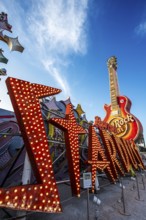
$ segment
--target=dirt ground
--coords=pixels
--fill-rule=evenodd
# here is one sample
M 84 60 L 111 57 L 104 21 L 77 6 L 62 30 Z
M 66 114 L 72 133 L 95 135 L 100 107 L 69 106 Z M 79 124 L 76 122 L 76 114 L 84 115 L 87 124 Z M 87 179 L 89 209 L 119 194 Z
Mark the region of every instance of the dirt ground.
M 145 190 L 146 182 L 146 173 L 141 174 L 139 172 L 137 175 L 138 185 L 137 189 L 137 183 L 136 179 L 134 180 L 127 176 L 122 179 L 123 185 L 122 189 L 121 184 L 118 182 L 115 184 L 110 184 L 106 178 L 100 177 L 99 180 L 100 190 L 98 190 L 96 194 L 89 194 L 89 218 L 87 212 L 87 190 L 82 189 L 80 198 L 72 197 L 71 194 L 70 184 L 60 184 L 59 189 L 62 207 L 64 212 L 60 214 L 54 214 L 38 213 L 28 212 L 27 215 L 26 220 L 114 220 L 146 220 L 146 188 Z M 12 218 L 5 214 L 1 208 L 0 213 L 0 220 L 12 219 Z M 16 211 L 6 210 L 14 216 L 18 213 Z M 123 188 L 124 198 L 125 203 L 125 208 L 124 210 L 123 201 L 122 190 Z M 97 204 L 97 200 L 99 204 Z M 17 219 L 17 218 L 13 218 L 13 219 Z M 25 219 L 21 218 L 18 218 L 20 219 Z

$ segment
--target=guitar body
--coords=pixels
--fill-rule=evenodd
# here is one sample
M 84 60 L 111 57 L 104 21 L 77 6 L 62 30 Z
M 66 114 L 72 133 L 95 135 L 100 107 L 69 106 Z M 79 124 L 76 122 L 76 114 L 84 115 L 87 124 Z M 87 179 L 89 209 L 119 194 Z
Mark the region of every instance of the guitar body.
M 104 122 L 106 122 L 110 124 L 115 126 L 117 129 L 117 135 L 118 137 L 122 137 L 127 140 L 131 139 L 136 140 L 138 137 L 141 132 L 142 134 L 142 126 L 140 122 L 135 116 L 130 113 L 131 103 L 130 99 L 129 99 L 125 96 L 118 96 L 117 98 L 117 102 L 118 106 L 117 109 L 112 110 L 112 106 L 110 105 L 105 105 L 104 108 L 106 112 L 106 117 L 104 118 Z

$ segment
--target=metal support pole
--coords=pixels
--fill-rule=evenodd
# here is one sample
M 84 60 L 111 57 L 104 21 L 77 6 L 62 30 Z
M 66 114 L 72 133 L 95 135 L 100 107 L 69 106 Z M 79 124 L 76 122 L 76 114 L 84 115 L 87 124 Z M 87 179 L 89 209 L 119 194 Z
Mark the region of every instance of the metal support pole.
M 145 190 L 145 185 L 144 178 L 144 174 L 143 173 L 141 174 L 142 178 L 143 189 Z
M 31 166 L 28 156 L 27 152 L 26 152 L 24 164 L 24 168 L 22 176 L 22 185 L 25 185 L 30 183 L 31 171 Z
M 58 161 L 59 158 L 64 154 L 66 150 L 65 150 L 53 161 L 52 165 L 53 164 Z
M 89 188 L 87 188 L 87 220 L 89 220 Z
M 16 157 L 12 163 L 10 169 L 9 169 L 7 174 L 0 185 L 0 187 L 3 187 L 9 175 L 14 167 L 16 163 L 24 148 L 24 144 L 22 148 L 21 148 L 16 156 Z
M 126 212 L 125 198 L 124 192 L 124 188 L 122 178 L 120 180 L 121 186 L 121 190 L 122 188 L 121 193 L 121 200 L 123 204 L 123 211 L 119 211 L 120 213 L 121 214 L 126 216 L 130 216 L 130 214 Z
M 145 190 L 145 186 L 144 177 L 144 172 L 143 174 L 141 168 L 140 170 L 141 176 L 142 178 L 143 190 Z
M 30 183 L 31 173 L 31 167 L 27 152 L 26 152 L 24 164 L 24 167 L 22 177 L 22 185 L 25 185 Z M 17 214 L 19 220 L 21 218 L 21 220 L 26 220 L 26 216 L 24 215 L 26 215 L 26 211 L 18 211 Z M 22 216 L 22 218 L 20 217 Z
M 136 180 L 137 190 L 137 194 L 139 196 L 135 198 L 137 199 L 135 200 L 142 201 L 144 200 L 140 198 L 139 183 L 138 182 L 137 174 L 136 176 Z

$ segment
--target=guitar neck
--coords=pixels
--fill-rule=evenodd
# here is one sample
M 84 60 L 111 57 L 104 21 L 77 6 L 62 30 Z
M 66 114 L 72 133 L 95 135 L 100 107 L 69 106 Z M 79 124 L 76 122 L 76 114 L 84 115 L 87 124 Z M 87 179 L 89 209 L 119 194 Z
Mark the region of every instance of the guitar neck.
M 112 111 L 117 111 L 119 110 L 118 99 L 117 99 L 119 95 L 119 91 L 118 82 L 116 70 L 117 68 L 116 59 L 115 57 L 111 57 L 108 61 L 108 67 L 109 75 L 110 91 L 111 105 Z

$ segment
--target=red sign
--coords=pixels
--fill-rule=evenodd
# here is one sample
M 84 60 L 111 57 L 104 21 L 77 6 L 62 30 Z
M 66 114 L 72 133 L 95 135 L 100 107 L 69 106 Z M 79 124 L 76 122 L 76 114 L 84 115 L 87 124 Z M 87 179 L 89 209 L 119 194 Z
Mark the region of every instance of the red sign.
M 0 188 L 0 206 L 23 210 L 28 210 L 46 212 L 61 212 L 61 206 L 55 179 L 54 176 L 51 158 L 43 120 L 40 107 L 39 99 L 47 96 L 51 96 L 60 92 L 61 90 L 50 87 L 37 84 L 33 84 L 26 81 L 13 78 L 8 78 L 6 82 L 11 100 L 14 108 L 17 119 L 24 141 L 25 146 L 29 156 L 32 167 L 38 183 L 34 185 L 28 185 L 5 188 Z M 104 145 L 104 149 L 101 144 L 93 126 L 90 126 L 89 131 L 89 137 L 88 162 L 91 166 L 92 178 L 92 191 L 94 191 L 94 187 L 96 172 L 97 169 L 104 170 L 107 175 L 113 183 L 119 176 L 124 175 L 124 171 L 128 173 L 130 165 L 131 166 L 136 169 L 140 168 L 145 169 L 135 144 L 134 141 L 127 141 L 114 135 L 113 135 L 102 126 L 98 126 L 97 119 L 95 122 L 95 126 L 99 128 L 100 136 Z M 79 143 L 78 138 L 79 134 L 85 134 L 86 132 L 76 121 L 71 104 L 68 104 L 66 110 L 66 114 L 65 118 L 52 118 L 49 122 L 61 129 L 65 132 L 65 138 L 67 154 L 69 165 L 70 178 L 73 195 L 80 196 L 80 178 L 79 155 Z M 121 166 L 122 163 L 123 169 Z
M 72 105 L 70 104 L 68 104 L 66 108 L 66 114 L 65 118 L 53 118 L 48 121 L 65 132 L 65 138 L 66 148 L 68 160 L 69 170 L 71 183 L 73 196 L 74 195 L 77 195 L 79 198 L 80 194 L 80 172 L 79 165 L 80 161 L 79 148 L 79 134 L 85 134 L 86 132 L 81 126 L 77 124 L 76 119 L 73 112 Z
M 50 87 L 37 84 L 32 84 L 26 81 L 16 79 L 12 78 L 8 78 L 6 81 L 9 93 L 15 112 L 17 119 L 24 141 L 30 160 L 32 167 L 38 182 L 38 184 L 34 185 L 28 185 L 11 187 L 6 189 L 0 189 L 0 206 L 2 206 L 19 209 L 25 210 L 29 210 L 47 212 L 61 212 L 61 208 L 60 201 L 52 167 L 52 163 L 49 150 L 48 141 L 46 135 L 45 129 L 40 107 L 39 99 L 47 96 L 51 96 L 60 92 L 61 90 Z

